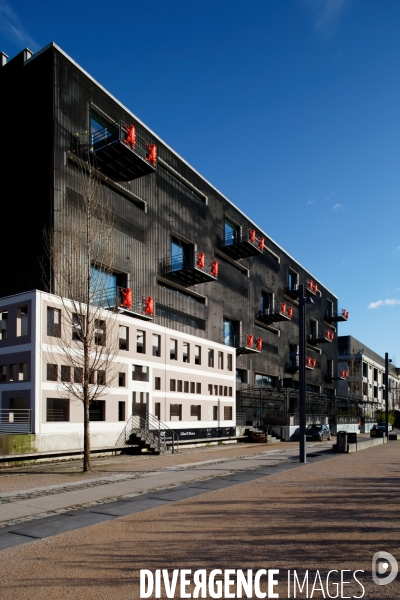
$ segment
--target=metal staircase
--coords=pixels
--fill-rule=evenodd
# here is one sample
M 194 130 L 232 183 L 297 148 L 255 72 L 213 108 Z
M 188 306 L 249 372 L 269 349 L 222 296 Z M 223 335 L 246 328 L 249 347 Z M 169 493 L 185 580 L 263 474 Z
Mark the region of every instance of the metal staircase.
M 163 454 L 167 452 L 178 453 L 179 439 L 179 435 L 165 424 L 146 411 L 145 418 L 133 412 L 119 438 L 116 445 L 128 445 L 137 446 L 141 449 L 145 449 L 152 454 Z

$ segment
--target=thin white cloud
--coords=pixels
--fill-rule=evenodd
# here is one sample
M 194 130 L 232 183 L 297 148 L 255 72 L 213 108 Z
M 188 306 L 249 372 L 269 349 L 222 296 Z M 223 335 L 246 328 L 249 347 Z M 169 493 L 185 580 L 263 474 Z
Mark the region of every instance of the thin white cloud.
M 337 212 L 343 212 L 345 209 L 343 205 L 339 203 L 337 203 L 332 207 L 332 211 Z
M 380 307 L 381 306 L 388 306 L 393 307 L 397 305 L 400 305 L 400 300 L 394 299 L 386 299 L 384 300 L 379 300 L 375 302 L 370 303 L 368 307 L 370 309 L 375 309 Z
M 313 16 L 314 22 L 314 29 L 319 36 L 325 38 L 330 38 L 334 33 L 339 21 L 339 19 L 345 5 L 350 0 L 306 0 L 308 6 Z
M 310 198 L 307 202 L 308 206 L 309 205 L 315 204 L 316 201 L 311 199 Z
M 30 35 L 22 24 L 18 16 L 11 7 L 5 0 L 0 0 L 0 31 L 11 41 L 18 44 L 19 46 L 28 47 L 34 52 L 40 49 L 40 47 Z

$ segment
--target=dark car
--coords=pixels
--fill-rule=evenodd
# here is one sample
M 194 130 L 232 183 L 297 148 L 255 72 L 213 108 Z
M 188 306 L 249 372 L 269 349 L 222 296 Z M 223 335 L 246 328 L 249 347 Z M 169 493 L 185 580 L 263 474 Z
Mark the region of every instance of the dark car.
M 315 424 L 306 426 L 306 439 L 310 439 L 316 441 L 321 441 L 325 438 L 329 440 L 331 439 L 331 435 L 329 427 L 325 425 Z
M 386 432 L 386 423 L 379 423 L 378 425 L 374 425 L 372 428 L 372 431 L 381 432 Z M 388 430 L 389 432 L 392 431 L 392 425 L 390 424 L 388 424 Z

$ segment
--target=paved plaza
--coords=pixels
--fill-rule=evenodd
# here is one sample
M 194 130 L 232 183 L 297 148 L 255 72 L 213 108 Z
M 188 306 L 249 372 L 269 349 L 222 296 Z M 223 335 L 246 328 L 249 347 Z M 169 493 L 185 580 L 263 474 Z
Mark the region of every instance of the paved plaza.
M 318 570 L 325 591 L 314 591 L 312 598 L 328 597 L 325 582 L 328 571 L 345 569 L 343 593 L 336 597 L 400 598 L 400 587 L 396 580 L 385 587 L 372 584 L 371 563 L 374 552 L 387 551 L 400 560 L 399 523 L 400 443 L 393 442 L 349 455 L 335 455 L 330 452 L 331 444 L 313 444 L 308 448 L 309 463 L 299 466 L 297 444 L 245 445 L 186 450 L 176 455 L 153 457 L 110 457 L 95 462 L 94 470 L 88 477 L 80 474 L 78 462 L 0 471 L 0 514 L 1 598 L 61 599 L 65 598 L 100 599 L 139 598 L 139 570 L 208 569 L 279 569 L 279 585 L 273 590 L 282 598 L 288 598 L 288 570 L 304 577 L 307 569 L 311 588 Z M 355 570 L 364 570 L 356 575 L 366 591 L 352 578 Z M 335 598 L 333 583 L 328 591 Z M 307 598 L 305 590 L 296 597 Z M 181 597 L 178 587 L 174 597 Z

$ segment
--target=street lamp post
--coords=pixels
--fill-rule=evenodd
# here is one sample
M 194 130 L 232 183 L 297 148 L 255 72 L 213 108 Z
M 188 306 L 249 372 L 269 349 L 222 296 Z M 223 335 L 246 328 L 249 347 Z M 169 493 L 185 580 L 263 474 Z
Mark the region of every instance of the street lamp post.
M 385 397 L 385 414 L 386 432 L 386 436 L 387 442 L 389 439 L 389 420 L 388 422 L 389 416 L 389 379 L 389 362 L 392 362 L 389 359 L 388 353 L 385 353 L 385 378 L 384 382 L 385 390 L 384 389 Z
M 305 304 L 313 302 L 312 298 L 304 295 L 304 284 L 300 284 L 299 287 L 299 415 L 300 437 L 300 463 L 306 463 L 306 393 L 305 370 Z

